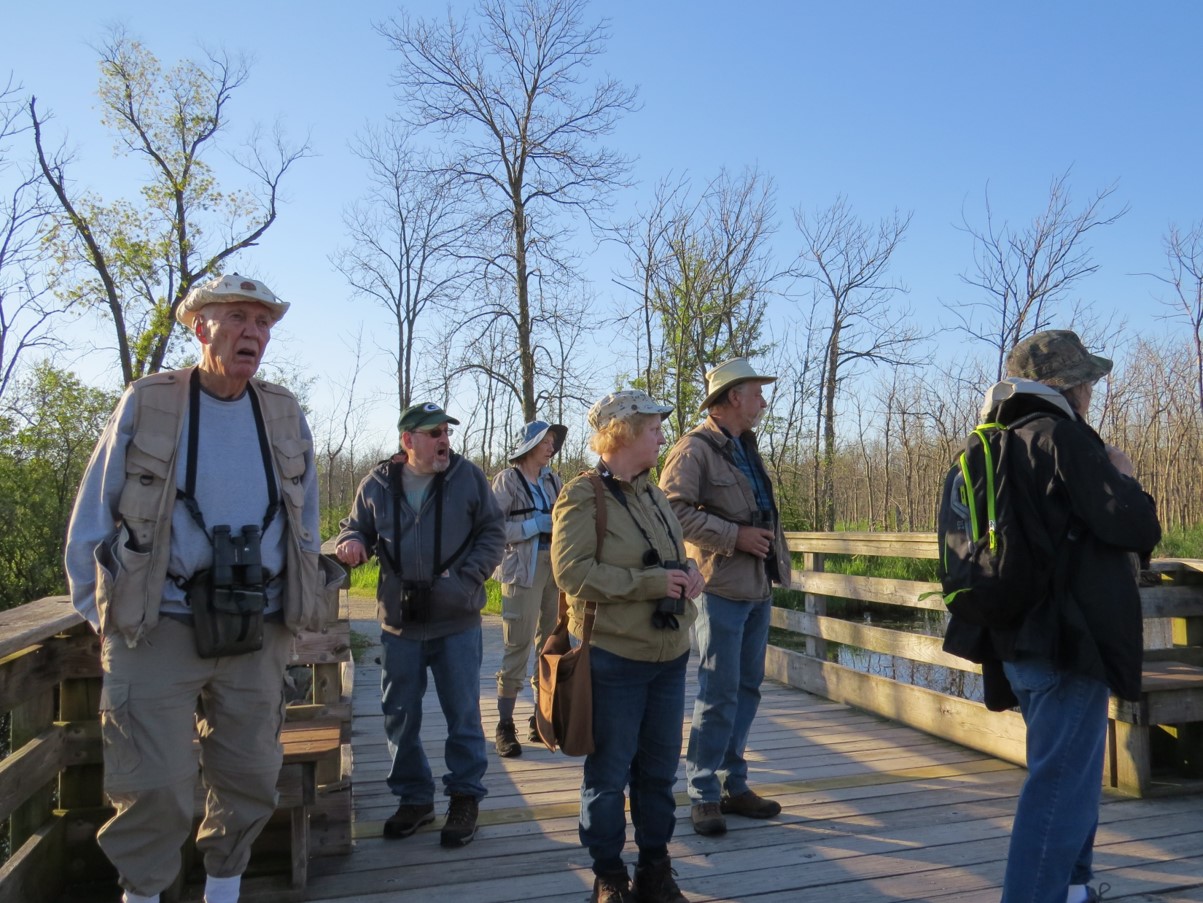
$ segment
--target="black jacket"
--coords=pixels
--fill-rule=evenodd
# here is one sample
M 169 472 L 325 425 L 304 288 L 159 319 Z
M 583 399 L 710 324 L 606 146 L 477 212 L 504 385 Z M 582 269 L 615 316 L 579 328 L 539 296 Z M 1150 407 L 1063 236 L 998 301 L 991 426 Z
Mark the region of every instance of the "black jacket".
M 1030 413 L 1046 413 L 1017 429 L 1012 438 L 1022 443 L 1025 454 L 1011 456 L 1014 493 L 1022 524 L 1036 554 L 1045 554 L 1057 574 L 1050 592 L 1035 604 L 1019 624 L 1006 630 L 971 627 L 953 617 L 946 633 L 945 650 L 982 662 L 987 707 L 998 711 L 1016 704 L 999 662 L 1028 658 L 1046 659 L 1063 669 L 1105 682 L 1117 696 L 1132 700 L 1139 698 L 1143 649 L 1143 619 L 1137 583 L 1139 557 L 1150 553 L 1162 535 L 1153 500 L 1135 479 L 1120 474 L 1110 462 L 1103 442 L 1091 427 L 1040 396 L 1019 391 L 995 407 L 988 418 L 1009 424 Z

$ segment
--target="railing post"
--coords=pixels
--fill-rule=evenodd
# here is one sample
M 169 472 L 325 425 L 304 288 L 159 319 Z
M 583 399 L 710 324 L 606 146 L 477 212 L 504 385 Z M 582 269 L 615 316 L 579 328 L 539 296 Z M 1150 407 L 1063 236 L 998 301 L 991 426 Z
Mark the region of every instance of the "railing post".
M 53 726 L 55 718 L 53 689 L 48 689 L 11 711 L 10 730 L 10 749 L 17 750 Z M 37 830 L 49 819 L 53 809 L 54 784 L 50 783 L 37 791 L 23 804 L 14 810 L 10 818 L 10 851 L 16 851 Z M 42 655 L 45 651 L 45 645 L 31 654 Z
M 1176 741 L 1178 763 L 1184 775 L 1197 778 L 1203 776 L 1203 722 L 1182 723 L 1175 726 L 1177 736 Z M 1174 647 L 1203 647 L 1203 617 L 1196 617 L 1171 618 L 1172 643 Z M 1177 576 L 1178 582 L 1189 585 L 1201 582 L 1197 573 L 1183 569 Z
M 805 595 L 804 604 L 806 612 L 818 616 L 827 615 L 827 597 L 807 592 Z M 827 656 L 827 642 L 819 637 L 807 635 L 806 640 L 806 655 L 825 661 Z M 804 570 L 811 572 L 822 572 L 824 568 L 825 555 L 821 553 L 808 551 L 803 555 Z

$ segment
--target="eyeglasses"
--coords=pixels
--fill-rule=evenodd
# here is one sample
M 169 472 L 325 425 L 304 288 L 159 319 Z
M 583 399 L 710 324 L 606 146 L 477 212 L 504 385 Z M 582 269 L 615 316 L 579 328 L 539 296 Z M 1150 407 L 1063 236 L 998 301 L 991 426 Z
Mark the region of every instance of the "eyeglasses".
M 442 426 L 437 428 L 429 430 L 419 430 L 418 432 L 432 439 L 438 439 L 444 436 L 450 437 L 454 432 L 450 427 Z

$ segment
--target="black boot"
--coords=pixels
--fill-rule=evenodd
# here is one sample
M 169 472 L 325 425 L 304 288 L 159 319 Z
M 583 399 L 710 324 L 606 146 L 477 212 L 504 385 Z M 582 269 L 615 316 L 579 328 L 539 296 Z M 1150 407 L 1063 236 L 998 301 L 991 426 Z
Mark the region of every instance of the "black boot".
M 507 758 L 520 756 L 522 751 L 521 746 L 516 736 L 516 728 L 513 720 L 506 720 L 498 723 L 495 732 L 495 747 L 499 756 Z

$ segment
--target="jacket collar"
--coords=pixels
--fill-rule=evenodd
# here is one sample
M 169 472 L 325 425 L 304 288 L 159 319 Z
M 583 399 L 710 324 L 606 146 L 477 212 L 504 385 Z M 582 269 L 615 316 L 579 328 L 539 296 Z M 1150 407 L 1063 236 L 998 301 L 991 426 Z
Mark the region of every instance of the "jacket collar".
M 1031 402 L 1041 402 L 1056 409 L 1071 419 L 1078 420 L 1077 416 L 1065 398 L 1059 391 L 1039 382 L 1019 377 L 1008 377 L 991 386 L 986 392 L 980 414 L 983 421 L 997 418 L 999 410 L 1005 406 L 1008 409 L 1032 407 Z M 1043 407 L 1038 404 L 1034 407 Z

